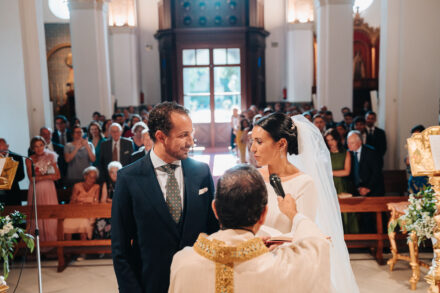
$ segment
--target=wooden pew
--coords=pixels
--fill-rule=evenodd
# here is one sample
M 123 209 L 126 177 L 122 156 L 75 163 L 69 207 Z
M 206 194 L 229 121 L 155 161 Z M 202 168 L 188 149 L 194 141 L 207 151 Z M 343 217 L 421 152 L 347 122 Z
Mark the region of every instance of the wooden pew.
M 40 247 L 57 247 L 58 265 L 58 272 L 62 272 L 66 268 L 67 264 L 65 256 L 65 252 L 94 253 L 111 253 L 111 239 L 93 240 L 64 240 L 64 234 L 63 227 L 64 219 L 69 218 L 111 218 L 111 204 L 69 204 L 65 205 L 48 205 L 38 206 L 38 217 L 40 220 L 45 219 L 58 219 L 57 234 L 58 241 L 40 241 Z M 24 214 L 28 220 L 35 215 L 31 206 L 6 206 L 3 214 L 7 214 L 15 210 L 19 211 Z M 30 234 L 35 234 L 32 230 Z
M 68 204 L 66 205 L 50 205 L 38 207 L 38 215 L 39 219 L 58 219 L 58 241 L 45 241 L 40 243 L 41 247 L 56 247 L 58 259 L 58 272 L 63 271 L 67 265 L 65 254 L 67 252 L 90 253 L 111 253 L 111 240 L 107 239 L 103 240 L 64 240 L 63 222 L 65 218 L 111 218 L 111 204 Z M 390 197 L 355 197 L 343 199 L 339 199 L 341 212 L 362 213 L 371 212 L 376 213 L 377 225 L 377 234 L 345 234 L 344 238 L 349 248 L 358 247 L 368 247 L 376 249 L 375 256 L 378 263 L 384 264 L 383 256 L 384 240 L 388 240 L 388 234 L 383 232 L 382 212 L 388 212 L 386 204 L 392 202 L 408 201 L 408 197 L 398 196 Z M 28 220 L 33 213 L 30 206 L 6 206 L 4 214 L 17 210 L 26 215 Z M 353 244 L 349 241 L 361 241 L 361 244 Z
M 394 202 L 400 202 L 409 200 L 407 196 L 386 196 L 384 197 L 356 197 L 341 199 L 339 201 L 341 212 L 354 213 L 376 213 L 376 234 L 344 234 L 344 238 L 349 248 L 368 247 L 376 249 L 375 255 L 376 261 L 380 264 L 385 264 L 383 257 L 384 240 L 388 240 L 388 235 L 386 230 L 384 234 L 383 228 L 382 213 L 388 212 L 387 203 Z M 349 241 L 360 241 L 363 243 L 353 244 Z

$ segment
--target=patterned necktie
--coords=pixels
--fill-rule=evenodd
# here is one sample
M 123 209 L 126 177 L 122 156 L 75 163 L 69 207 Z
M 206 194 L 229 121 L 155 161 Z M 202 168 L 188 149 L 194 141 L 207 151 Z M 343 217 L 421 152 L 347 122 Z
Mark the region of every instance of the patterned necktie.
M 112 157 L 112 161 L 118 161 L 118 152 L 117 143 L 115 143 L 113 144 Z
M 167 164 L 156 169 L 167 173 L 167 180 L 165 188 L 166 188 L 166 202 L 168 206 L 171 215 L 174 221 L 178 223 L 181 217 L 182 211 L 182 206 L 180 193 L 180 189 L 174 171 L 178 166 L 171 164 Z

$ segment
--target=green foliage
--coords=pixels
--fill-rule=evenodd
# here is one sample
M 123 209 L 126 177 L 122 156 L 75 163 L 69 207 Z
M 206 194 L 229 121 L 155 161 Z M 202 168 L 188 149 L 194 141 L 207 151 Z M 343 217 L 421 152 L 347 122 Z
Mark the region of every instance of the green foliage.
M 436 223 L 434 219 L 434 215 L 436 211 L 436 203 L 435 192 L 429 185 L 416 194 L 410 194 L 409 199 L 409 205 L 407 210 L 405 210 L 405 214 L 400 217 L 394 227 L 398 224 L 400 225 L 401 229 L 409 232 L 413 231 L 416 233 L 418 240 L 418 244 L 427 239 L 430 239 L 433 235 L 434 230 L 436 226 Z M 408 242 L 410 239 L 408 235 L 408 237 Z M 390 230 L 392 228 L 390 224 Z
M 25 215 L 24 215 L 17 211 L 15 211 L 9 215 L 3 217 L 1 214 L 4 210 L 3 206 L 0 202 L 0 257 L 3 261 L 3 272 L 5 280 L 8 276 L 9 272 L 9 260 L 12 260 L 14 256 L 13 257 L 14 248 L 17 243 L 20 239 L 24 242 L 31 252 L 34 250 L 34 238 L 32 235 L 28 234 L 21 228 L 25 223 Z

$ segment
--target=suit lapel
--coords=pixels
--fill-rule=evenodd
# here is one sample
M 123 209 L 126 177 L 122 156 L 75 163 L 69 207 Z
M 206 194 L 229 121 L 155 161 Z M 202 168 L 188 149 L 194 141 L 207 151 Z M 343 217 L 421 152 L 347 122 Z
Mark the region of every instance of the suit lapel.
M 176 224 L 172 218 L 167 205 L 163 194 L 156 176 L 149 152 L 142 160 L 143 161 L 142 168 L 142 177 L 138 182 L 139 185 L 145 196 L 150 200 L 152 205 L 156 210 L 163 221 L 175 235 L 177 237 L 179 237 L 178 229 Z
M 180 161 L 182 162 L 182 167 L 184 179 L 184 186 L 185 190 L 184 199 L 185 197 L 183 220 L 184 225 L 183 229 L 185 230 L 191 224 L 191 220 L 190 216 L 198 211 L 194 211 L 196 204 L 195 206 L 196 197 L 198 191 L 198 187 L 195 183 L 193 171 L 189 164 L 188 159 Z

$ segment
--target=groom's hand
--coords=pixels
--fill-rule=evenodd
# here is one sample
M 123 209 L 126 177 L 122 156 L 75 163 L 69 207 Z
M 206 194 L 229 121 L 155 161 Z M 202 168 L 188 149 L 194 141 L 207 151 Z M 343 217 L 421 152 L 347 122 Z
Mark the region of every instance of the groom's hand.
M 287 216 L 290 220 L 294 220 L 293 219 L 297 213 L 296 202 L 296 201 L 290 194 L 286 194 L 284 198 L 280 196 L 277 197 L 278 201 L 278 204 L 281 212 Z

